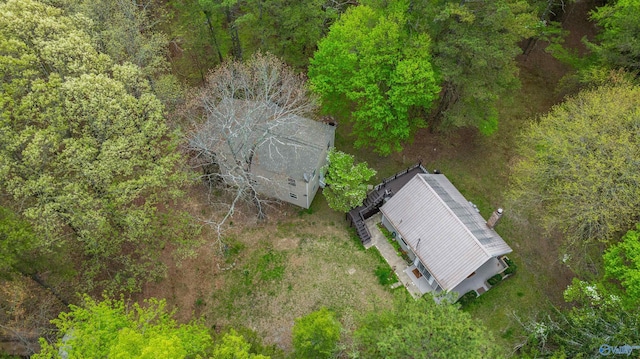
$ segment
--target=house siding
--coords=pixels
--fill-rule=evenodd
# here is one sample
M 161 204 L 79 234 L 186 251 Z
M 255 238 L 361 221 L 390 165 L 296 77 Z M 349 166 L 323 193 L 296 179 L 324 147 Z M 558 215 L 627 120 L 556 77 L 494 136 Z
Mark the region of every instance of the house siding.
M 484 247 L 484 243 L 494 248 L 504 247 L 506 252 L 511 252 L 507 244 L 493 231 L 487 232 L 493 237 L 486 241 L 480 242 L 474 234 L 487 234 L 484 230 L 480 231 L 473 227 L 473 233 L 467 226 L 470 221 L 464 222 L 459 217 L 470 217 L 472 221 L 483 219 L 453 186 L 432 186 L 429 180 L 433 177 L 441 176 L 438 182 L 449 181 L 442 175 L 417 174 L 380 208 L 384 216 L 384 224 L 388 228 L 402 234 L 404 240 L 429 272 L 434 276 L 437 283 L 445 290 L 453 290 L 472 273 L 493 257 Z M 455 191 L 455 195 L 450 195 L 446 190 Z
M 327 151 L 325 150 L 319 158 L 315 170 L 315 174 L 307 183 L 303 177 L 288 177 L 281 174 L 268 171 L 258 167 L 252 168 L 252 173 L 259 178 L 257 188 L 259 192 L 278 199 L 301 207 L 307 209 L 311 206 L 313 200 L 319 188 L 319 184 L 320 172 L 326 163 L 326 159 Z M 289 178 L 295 180 L 295 185 L 290 184 Z M 291 194 L 295 195 L 298 198 L 293 198 Z
M 414 261 L 416 257 L 414 253 L 407 245 L 403 240 L 402 236 L 398 231 L 388 220 L 383 214 L 381 222 L 385 228 L 391 232 L 392 233 L 396 233 L 395 239 L 399 244 L 402 249 L 406 252 L 410 260 Z
M 496 257 L 490 259 L 481 266 L 475 271 L 476 274 L 470 278 L 465 279 L 452 290 L 452 292 L 457 292 L 459 297 L 472 290 L 476 291 L 482 287 L 485 291 L 489 289 L 486 283 L 487 280 L 504 269 L 504 268 Z

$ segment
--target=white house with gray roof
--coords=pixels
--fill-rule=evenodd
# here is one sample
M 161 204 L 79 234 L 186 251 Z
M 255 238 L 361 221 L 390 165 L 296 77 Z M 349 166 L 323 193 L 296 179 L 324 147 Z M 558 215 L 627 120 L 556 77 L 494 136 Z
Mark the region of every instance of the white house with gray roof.
M 251 171 L 256 181 L 258 191 L 264 194 L 296 205 L 305 208 L 309 208 L 321 183 L 323 175 L 321 171 L 326 163 L 328 150 L 334 146 L 335 130 L 335 125 L 321 122 L 298 116 L 292 115 L 279 125 L 258 129 L 259 135 L 269 139 L 264 141 L 260 140 L 251 163 Z M 269 136 L 264 136 L 263 131 L 270 131 Z
M 269 101 L 254 101 L 225 98 L 218 103 L 209 105 L 204 122 L 193 130 L 189 140 L 189 147 L 194 151 L 197 164 L 201 166 L 206 176 L 219 177 L 226 185 L 252 189 L 246 193 L 254 192 L 270 197 L 286 201 L 304 208 L 309 208 L 321 182 L 321 170 L 326 163 L 328 150 L 334 146 L 335 123 L 331 120 L 321 122 L 300 116 L 297 110 L 281 106 Z
M 498 234 L 487 223 L 477 210 L 451 183 L 443 174 L 417 174 L 381 207 L 383 225 L 390 231 L 414 263 L 413 272 L 408 274 L 421 283 L 423 292 L 458 292 L 458 297 L 472 290 L 480 294 L 489 289 L 485 281 L 505 269 L 506 265 L 500 258 L 513 251 Z

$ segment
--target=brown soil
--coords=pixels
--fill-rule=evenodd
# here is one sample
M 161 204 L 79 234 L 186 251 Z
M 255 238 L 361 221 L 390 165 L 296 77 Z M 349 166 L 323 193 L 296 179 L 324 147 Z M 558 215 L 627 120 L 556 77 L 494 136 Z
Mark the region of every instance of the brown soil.
M 498 181 L 504 183 L 506 188 L 509 181 L 509 167 L 515 161 L 513 148 L 517 143 L 517 135 L 524 122 L 528 122 L 550 110 L 552 106 L 561 102 L 565 96 L 575 93 L 578 89 L 574 82 L 565 80 L 573 71 L 569 66 L 560 62 L 545 50 L 549 43 L 539 40 L 529 48 L 528 53 L 517 58 L 522 86 L 516 95 L 513 106 L 504 106 L 498 131 L 490 137 L 483 136 L 474 129 L 462 129 L 448 133 L 434 133 L 427 129 L 423 129 L 416 134 L 414 142 L 406 147 L 402 154 L 396 154 L 385 160 L 369 161 L 381 167 L 386 163 L 400 163 L 405 166 L 421 161 L 427 169 L 443 169 L 455 174 L 459 171 L 475 177 L 471 179 L 458 178 L 470 192 L 481 196 Z M 562 293 L 574 275 L 560 260 L 560 237 L 556 235 L 540 235 L 539 229 L 533 229 L 532 233 L 524 234 L 518 238 L 509 238 L 516 254 L 544 289 L 551 302 L 558 306 L 565 305 Z M 593 23 L 588 21 L 588 13 L 597 4 L 592 0 L 579 0 L 568 5 L 558 19 L 568 34 L 564 41 L 564 46 L 580 54 L 584 54 L 588 51 L 582 38 L 593 40 L 597 30 Z M 488 170 L 501 169 L 497 172 L 489 172 L 482 166 L 488 161 L 498 161 L 503 163 L 497 167 L 494 163 Z M 504 204 L 504 198 L 491 198 L 491 205 L 496 207 Z M 526 41 L 521 47 L 526 47 Z
M 472 169 L 487 160 L 498 160 L 504 162 L 503 172 L 494 174 L 493 181 L 508 181 L 508 167 L 513 158 L 511 147 L 516 139 L 509 126 L 522 127 L 518 122 L 531 121 L 522 114 L 542 114 L 561 101 L 566 93 L 556 91 L 560 81 L 571 69 L 555 59 L 545 51 L 547 44 L 540 40 L 528 53 L 518 58 L 523 89 L 516 96 L 516 101 L 522 103 L 521 114 L 509 114 L 501 123 L 501 129 L 491 139 L 482 136 L 472 129 L 463 129 L 445 134 L 434 134 L 428 129 L 421 130 L 415 137 L 414 143 L 405 147 L 403 153 L 393 155 L 386 159 L 367 158 L 372 167 L 382 167 L 391 163 L 396 167 L 409 165 L 420 161 L 431 170 L 444 163 L 456 163 L 471 164 Z M 168 266 L 167 278 L 160 282 L 147 284 L 138 299 L 150 297 L 166 298 L 169 304 L 178 308 L 177 317 L 181 322 L 206 313 L 214 303 L 211 294 L 228 287 L 224 271 L 229 265 L 220 262 L 217 256 L 218 247 L 210 242 L 200 247 L 195 257 L 181 262 L 177 261 L 171 253 L 174 248 L 166 247 L 161 260 Z M 261 317 L 250 318 L 247 325 L 259 331 L 270 342 L 287 348 L 290 343 L 290 329 L 295 318 L 323 302 L 323 292 L 316 291 L 305 298 L 296 298 L 304 303 L 292 302 L 286 293 L 265 298 L 260 310 L 272 312 Z M 555 305 L 563 304 L 561 296 L 562 291 L 570 281 L 572 273 L 558 261 L 559 253 L 557 237 L 542 237 L 534 243 L 514 243 L 514 248 L 530 270 L 541 272 L 540 280 L 551 281 L 543 284 Z M 594 38 L 595 27 L 585 19 L 585 15 L 593 6 L 592 1 L 583 0 L 567 6 L 567 11 L 562 17 L 563 27 L 571 32 L 565 41 L 567 46 L 581 53 L 587 51 L 581 40 L 584 36 Z M 306 268 L 309 259 L 298 252 L 302 242 L 299 236 L 285 236 L 272 241 L 273 248 L 282 251 L 294 251 L 287 259 L 288 271 L 312 271 L 316 273 L 332 270 L 327 263 L 319 264 L 320 268 Z M 188 210 L 196 215 L 206 210 L 206 201 L 192 192 L 191 197 L 196 199 Z M 321 223 L 326 229 L 315 227 L 319 235 L 335 235 L 336 228 Z M 271 220 L 270 225 L 260 228 L 259 233 L 277 233 Z M 284 219 L 295 215 L 294 210 L 283 210 L 277 215 Z M 370 288 L 360 288 L 360 296 L 371 295 Z M 479 169 L 478 177 L 492 177 Z M 252 245 L 251 238 L 241 238 L 248 246 Z M 219 321 L 208 318 L 208 324 L 215 324 Z M 380 291 L 375 291 L 376 295 L 383 295 Z M 351 274 L 353 268 L 344 273 Z M 482 192 L 481 186 L 475 190 Z M 205 232 L 205 237 L 213 235 Z M 235 218 L 238 223 L 243 220 Z

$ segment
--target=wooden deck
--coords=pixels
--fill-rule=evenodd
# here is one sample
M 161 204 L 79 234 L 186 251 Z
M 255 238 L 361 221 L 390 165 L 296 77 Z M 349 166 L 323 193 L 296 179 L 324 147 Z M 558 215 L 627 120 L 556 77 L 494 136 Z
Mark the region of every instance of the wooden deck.
M 363 245 L 369 244 L 371 240 L 371 234 L 365 224 L 365 220 L 370 217 L 379 212 L 379 209 L 382 205 L 385 197 L 389 197 L 396 193 L 418 173 L 428 173 L 426 169 L 419 163 L 383 180 L 380 184 L 376 185 L 373 190 L 369 192 L 362 205 L 353 209 L 347 213 L 347 219 L 351 226 L 355 226 L 357 234 L 360 238 Z

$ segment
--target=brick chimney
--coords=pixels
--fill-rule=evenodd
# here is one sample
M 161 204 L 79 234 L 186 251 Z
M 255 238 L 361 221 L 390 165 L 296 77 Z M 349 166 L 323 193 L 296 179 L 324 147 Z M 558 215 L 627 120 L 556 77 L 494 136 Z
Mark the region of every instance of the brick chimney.
M 491 229 L 493 229 L 496 225 L 499 220 L 503 214 L 503 210 L 502 208 L 498 208 L 497 210 L 493 212 L 486 224 Z

